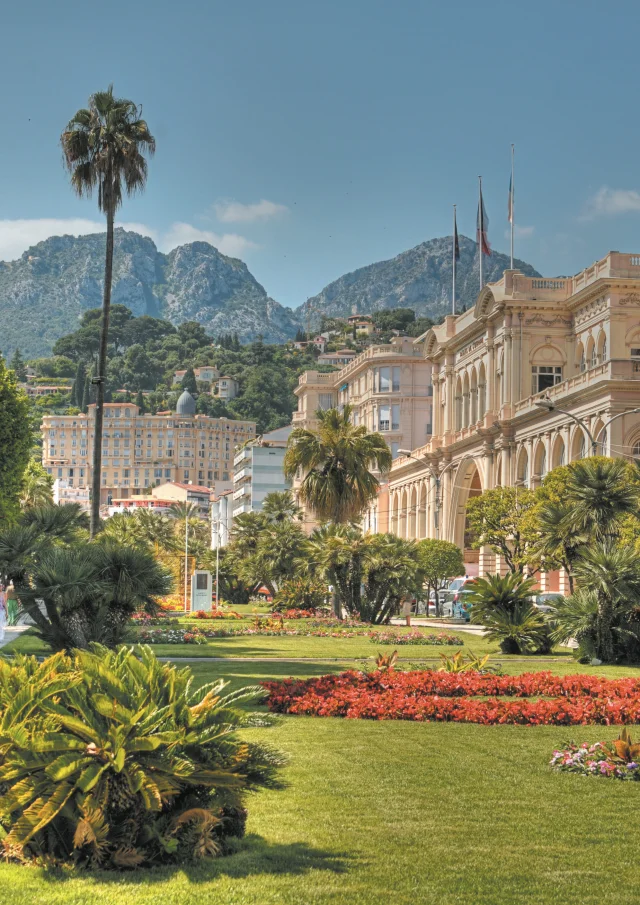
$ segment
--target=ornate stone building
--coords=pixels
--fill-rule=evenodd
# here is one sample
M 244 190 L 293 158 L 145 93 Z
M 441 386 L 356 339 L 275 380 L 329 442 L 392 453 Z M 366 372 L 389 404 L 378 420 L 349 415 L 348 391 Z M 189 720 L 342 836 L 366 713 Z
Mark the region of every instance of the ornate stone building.
M 640 256 L 613 252 L 572 278 L 530 278 L 517 271 L 506 271 L 501 281 L 483 287 L 473 308 L 456 317 L 451 316 L 416 340 L 433 372 L 433 433 L 425 443 L 412 446 L 412 454 L 395 460 L 389 483 L 389 529 L 404 538 L 443 537 L 465 548 L 465 508 L 469 496 L 500 485 L 536 488 L 549 469 L 592 453 L 592 439 L 572 417 L 582 420 L 597 443 L 598 452 L 613 455 L 640 456 Z M 497 568 L 488 550 L 464 552 L 470 573 Z M 562 587 L 562 576 L 544 577 L 542 586 Z M 556 408 L 551 411 L 536 404 L 548 397 Z
M 421 344 L 405 337 L 398 337 L 389 344 L 371 346 L 340 370 L 329 373 L 308 371 L 301 375 L 295 393 L 298 398 L 298 411 L 293 413 L 293 427 L 317 427 L 317 409 L 340 408 L 348 403 L 353 406 L 353 420 L 355 424 L 364 424 L 370 431 L 379 431 L 385 436 L 395 459 L 399 454 L 399 449 L 421 447 L 431 436 L 432 406 L 431 366 L 424 358 Z M 385 486 L 377 503 L 366 515 L 364 522 L 366 528 L 375 531 L 387 531 L 388 524 Z M 309 514 L 305 522 L 310 526 L 314 523 Z

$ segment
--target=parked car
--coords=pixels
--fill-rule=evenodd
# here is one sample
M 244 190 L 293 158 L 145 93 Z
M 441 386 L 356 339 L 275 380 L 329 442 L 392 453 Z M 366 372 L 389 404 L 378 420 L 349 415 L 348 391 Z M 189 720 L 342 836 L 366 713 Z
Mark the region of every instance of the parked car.
M 467 586 L 474 579 L 468 576 L 456 577 L 451 581 L 445 590 L 441 592 L 441 603 L 449 605 L 451 607 L 454 601 L 455 596 Z
M 533 599 L 533 606 L 541 612 L 546 613 L 553 612 L 558 601 L 563 599 L 563 596 L 557 592 L 546 592 L 544 593 L 536 594 Z

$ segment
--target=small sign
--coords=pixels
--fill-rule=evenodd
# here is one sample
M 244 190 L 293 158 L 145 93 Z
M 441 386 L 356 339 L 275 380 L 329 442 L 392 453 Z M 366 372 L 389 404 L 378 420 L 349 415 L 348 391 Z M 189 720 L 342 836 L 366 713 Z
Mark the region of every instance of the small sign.
M 212 604 L 212 577 L 211 572 L 203 570 L 196 570 L 191 577 L 191 613 L 200 610 L 210 611 Z

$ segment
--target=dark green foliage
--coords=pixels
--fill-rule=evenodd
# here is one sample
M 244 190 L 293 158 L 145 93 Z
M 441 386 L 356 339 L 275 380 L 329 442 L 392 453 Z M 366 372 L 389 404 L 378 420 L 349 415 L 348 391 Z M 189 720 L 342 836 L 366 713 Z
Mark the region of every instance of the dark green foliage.
M 29 419 L 29 403 L 25 393 L 18 388 L 15 373 L 7 369 L 0 355 L 0 524 L 16 516 L 23 475 L 29 460 L 32 441 Z
M 0 729 L 0 765 L 4 787 L 0 802 L 5 850 L 26 859 L 46 857 L 49 861 L 118 870 L 154 864 L 192 862 L 224 853 L 226 837 L 243 835 L 245 822 L 244 793 L 262 786 L 274 786 L 282 757 L 269 748 L 240 740 L 234 732 L 257 721 L 236 705 L 264 693 L 255 687 L 223 696 L 223 680 L 195 689 L 190 669 L 160 663 L 147 647 L 137 655 L 123 647 L 117 653 L 95 645 L 91 651 L 76 651 L 71 658 L 58 654 L 40 664 L 32 657 L 0 662 L 0 707 L 4 715 Z
M 80 361 L 77 366 L 73 385 L 71 401 L 73 405 L 77 406 L 81 411 L 82 409 L 85 383 L 86 379 L 86 368 L 84 362 Z
M 138 407 L 140 414 L 146 414 L 146 409 L 145 402 L 142 390 L 138 390 L 136 397 L 136 404 Z
M 21 608 L 30 615 L 35 624 L 35 632 L 55 650 L 85 648 L 93 641 L 112 644 L 122 641 L 128 621 L 135 611 L 144 610 L 153 614 L 157 609 L 156 599 L 172 591 L 173 579 L 150 550 L 139 546 L 120 544 L 100 534 L 99 541 L 87 543 L 88 518 L 75 503 L 59 506 L 43 504 L 32 506 L 24 511 L 17 524 L 0 529 L 0 573 L 13 581 Z
M 82 397 L 82 405 L 80 406 L 82 413 L 87 413 L 89 404 L 93 401 L 91 397 L 91 383 L 88 375 L 85 380 L 83 392 Z
M 195 397 L 198 395 L 198 389 L 194 371 L 192 367 L 187 369 L 181 383 L 182 389 L 185 390 Z
M 26 381 L 26 366 L 19 348 L 16 348 L 9 365 L 9 368 L 14 371 L 18 382 L 23 383 Z
M 548 653 L 551 648 L 551 627 L 542 614 L 533 607 L 534 579 L 525 579 L 520 572 L 508 572 L 505 576 L 491 575 L 477 579 L 473 582 L 472 591 L 468 599 L 472 606 L 471 617 L 472 622 L 484 625 L 487 629 L 489 639 L 499 641 L 503 653 Z

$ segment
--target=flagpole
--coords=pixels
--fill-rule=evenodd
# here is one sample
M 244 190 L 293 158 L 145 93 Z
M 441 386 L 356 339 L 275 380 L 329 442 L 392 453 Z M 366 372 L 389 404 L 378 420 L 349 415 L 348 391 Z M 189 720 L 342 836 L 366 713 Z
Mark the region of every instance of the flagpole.
M 478 175 L 479 183 L 479 229 L 477 237 L 478 241 L 479 263 L 480 292 L 482 291 L 483 285 L 483 253 L 482 244 L 484 227 L 482 205 L 482 177 Z
M 514 145 L 512 142 L 511 147 L 511 196 L 510 200 L 511 220 L 511 247 L 510 262 L 511 270 L 514 270 L 514 192 L 515 188 L 514 177 Z
M 453 222 L 452 245 L 452 313 L 455 317 L 456 311 L 456 230 L 457 226 L 456 217 L 456 206 L 454 203 L 453 208 Z

